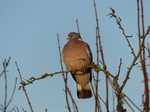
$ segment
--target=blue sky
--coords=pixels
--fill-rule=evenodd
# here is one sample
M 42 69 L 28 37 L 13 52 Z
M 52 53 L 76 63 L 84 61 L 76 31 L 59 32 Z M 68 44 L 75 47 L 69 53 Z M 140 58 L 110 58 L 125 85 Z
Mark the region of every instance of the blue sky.
M 57 34 L 58 32 L 60 37 L 61 49 L 65 44 L 68 33 L 73 31 L 77 33 L 76 19 L 78 19 L 80 28 L 80 32 L 83 39 L 85 41 L 90 45 L 94 58 L 93 62 L 96 60 L 95 31 L 96 24 L 95 21 L 94 9 L 92 0 L 85 1 L 77 0 L 73 1 L 67 0 L 63 1 L 59 0 L 52 1 L 48 0 L 0 0 L 0 41 L 1 39 L 0 50 L 1 53 L 0 60 L 1 63 L 11 55 L 11 60 L 10 64 L 8 68 L 9 72 L 7 73 L 8 77 L 8 99 L 10 96 L 12 91 L 15 78 L 19 76 L 15 65 L 15 61 L 17 61 L 22 75 L 25 80 L 31 77 L 38 77 L 45 73 L 52 73 L 57 71 L 61 71 L 59 57 L 57 41 Z M 130 54 L 130 50 L 120 30 L 116 24 L 114 19 L 106 15 L 112 11 L 107 7 L 111 7 L 115 9 L 118 16 L 122 18 L 122 24 L 125 29 L 126 35 L 134 35 L 130 40 L 136 53 L 138 49 L 137 28 L 137 15 L 136 0 L 133 1 L 129 0 L 124 1 L 120 0 L 108 0 L 102 1 L 96 0 L 97 9 L 98 13 L 101 37 L 104 50 L 105 59 L 108 69 L 112 74 L 116 74 L 118 70 L 119 61 L 121 57 L 123 61 L 121 72 L 120 81 L 121 84 L 126 72 L 128 66 L 129 68 L 132 58 L 134 57 Z M 45 107 L 49 111 L 56 112 L 60 111 L 63 112 L 67 111 L 66 107 L 64 91 L 63 93 L 64 85 L 63 80 L 61 74 L 56 75 L 39 81 L 37 81 L 33 84 L 26 87 L 27 92 L 31 101 L 33 108 L 35 112 L 44 112 Z M 136 65 L 131 73 L 130 79 L 127 84 L 123 92 L 128 96 L 140 107 L 143 91 L 142 75 L 139 67 Z M 68 85 L 80 111 L 92 112 L 94 109 L 94 102 L 93 98 L 85 100 L 79 100 L 76 96 L 76 86 L 71 76 L 69 77 Z M 23 106 L 25 110 L 30 111 L 27 101 L 24 94 L 22 90 L 17 89 L 13 100 L 9 108 L 10 109 L 15 105 L 22 111 Z M 145 29 L 150 23 L 150 17 L 149 13 L 150 7 L 150 0 L 146 0 L 148 1 L 144 1 L 145 21 Z M 105 100 L 105 77 L 103 73 L 100 73 L 99 93 L 101 97 Z M 0 79 L 0 89 L 2 90 L 0 93 L 0 104 L 4 103 L 3 102 L 4 94 L 4 78 L 3 75 Z M 112 90 L 110 86 L 110 104 L 110 110 L 112 110 Z M 0 71 L 4 70 L 2 64 L 0 66 Z M 150 42 L 149 34 L 146 41 Z M 105 111 L 105 108 L 103 104 L 101 104 L 103 110 Z M 150 68 L 148 66 L 148 72 L 150 72 Z M 17 88 L 20 86 L 18 81 Z M 124 106 L 128 109 L 127 105 Z

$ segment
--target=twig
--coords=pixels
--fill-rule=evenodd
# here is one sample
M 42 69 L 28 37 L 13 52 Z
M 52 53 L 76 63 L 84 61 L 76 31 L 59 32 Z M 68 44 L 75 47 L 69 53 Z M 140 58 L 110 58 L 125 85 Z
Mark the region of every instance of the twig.
M 111 8 L 110 8 L 112 12 L 112 13 L 107 14 L 111 17 L 109 18 L 114 17 L 116 20 L 117 25 L 118 23 L 119 28 L 122 32 L 122 33 L 124 36 L 127 42 L 129 47 L 130 47 L 131 51 L 131 55 L 132 53 L 134 57 L 136 56 L 133 48 L 131 45 L 131 44 L 128 38 L 131 37 L 132 37 L 132 35 L 130 36 L 126 35 L 125 31 L 121 24 L 122 19 L 119 17 L 117 17 L 116 13 L 115 15 L 115 10 Z
M 23 112 L 27 112 L 23 107 L 22 108 Z
M 132 111 L 133 112 L 135 112 L 131 106 L 126 100 L 124 97 L 123 99 Z
M 122 62 L 122 57 L 120 60 L 120 63 L 118 67 L 118 75 L 117 73 L 116 77 L 119 77 L 121 68 Z
M 3 73 L 6 72 L 6 68 L 8 67 L 11 57 L 10 56 L 7 62 L 5 59 L 5 66 L 1 74 L 0 75 L 1 77 Z
M 102 96 L 98 95 L 100 100 L 102 101 L 106 108 L 107 108 L 107 105 L 101 97 Z M 101 110 L 100 112 L 102 112 Z M 101 109 L 101 108 L 100 107 L 100 109 Z
M 48 112 L 47 108 L 46 110 L 45 108 L 45 112 Z
M 16 77 L 15 81 L 14 88 L 10 99 L 6 107 L 8 107 L 12 100 L 15 93 L 17 82 L 18 77 L 17 79 Z
M 4 101 L 4 105 L 1 104 L 1 106 L 0 110 L 3 110 L 1 111 L 6 112 L 8 108 L 8 107 L 12 100 L 16 89 L 17 79 L 18 78 L 16 78 L 14 87 L 13 92 L 10 99 L 9 100 L 7 104 L 7 100 L 8 93 L 7 88 L 7 76 L 6 71 L 7 73 L 6 68 L 8 67 L 10 60 L 10 56 L 7 62 L 6 59 L 4 60 L 3 65 L 4 71 L 3 69 L 2 75 L 4 72 L 5 84 L 5 92 Z M 10 110 L 11 111 L 14 109 Z
M 5 97 L 4 102 L 4 111 L 6 111 L 7 107 L 6 108 L 7 96 L 7 78 L 6 71 L 4 72 L 5 82 L 5 95 L 4 99 Z M 3 63 L 3 65 L 4 69 L 5 69 L 7 65 L 6 66 L 6 62 L 7 64 L 6 59 Z
M 67 85 L 67 79 L 68 81 L 67 75 L 68 77 L 67 73 L 69 72 L 67 72 L 65 76 L 64 72 L 62 74 L 64 81 L 65 86 L 65 90 L 63 91 L 65 91 L 66 101 L 68 111 L 71 112 L 71 111 L 68 98 L 68 93 L 69 89 Z M 62 62 L 62 58 L 61 51 L 59 38 L 59 34 L 57 34 L 58 47 L 60 58 L 60 63 L 62 71 L 63 71 L 64 71 L 63 68 Z
M 121 86 L 119 86 L 118 81 L 117 82 L 119 75 L 116 75 L 116 76 L 113 80 L 114 89 L 117 91 L 116 96 L 117 94 L 118 103 L 117 107 L 118 111 L 125 111 L 127 110 L 123 109 L 122 103 L 121 99 L 122 101 L 121 93 L 122 95 L 122 91 L 127 82 L 127 81 L 129 78 L 130 73 L 133 67 L 137 64 L 136 62 L 137 60 L 140 56 L 141 52 L 143 49 L 143 45 L 145 38 L 142 38 L 142 43 L 140 40 L 140 45 L 139 50 L 137 54 L 137 56 L 135 53 L 133 47 L 132 47 L 128 38 L 129 37 L 133 37 L 131 36 L 127 36 L 125 33 L 124 29 L 121 24 L 121 18 L 117 17 L 115 14 L 115 10 L 111 8 L 110 8 L 112 11 L 112 13 L 109 13 L 110 18 L 111 17 L 114 17 L 116 20 L 117 25 L 118 24 L 120 30 L 121 28 L 122 33 L 126 39 L 127 42 L 129 47 L 130 47 L 131 51 L 132 51 L 131 54 L 133 54 L 134 58 L 130 66 L 127 71 L 126 76 Z M 119 69 L 118 74 L 120 73 L 120 67 Z M 121 68 L 121 63 L 120 66 Z M 138 30 L 140 30 L 139 28 Z M 139 15 L 139 12 L 138 13 Z M 139 21 L 139 18 L 138 19 Z
M 139 44 L 139 49 L 142 48 L 143 48 L 141 53 L 140 54 L 140 58 L 142 69 L 144 80 L 144 90 L 145 88 L 144 92 L 145 96 L 145 101 L 143 101 L 144 108 L 145 112 L 148 112 L 150 107 L 149 104 L 150 104 L 149 99 L 149 89 L 148 78 L 146 66 L 146 59 L 144 45 L 145 47 L 145 39 L 147 35 L 148 35 L 150 30 L 150 26 L 148 26 L 148 28 L 146 32 L 145 33 L 144 20 L 144 13 L 143 0 L 138 1 L 140 0 L 138 0 L 137 3 L 137 8 L 140 9 L 141 7 L 141 10 L 139 10 L 138 11 L 138 28 Z M 140 28 L 140 11 L 141 11 L 141 21 L 142 25 Z M 141 28 L 142 30 L 142 34 L 141 36 L 141 31 L 139 29 Z M 142 40 L 143 42 L 140 41 Z
M 72 93 L 71 95 L 71 91 L 68 90 L 68 93 L 71 99 L 73 107 L 74 107 L 74 112 L 78 112 L 78 107 L 74 99 L 73 98 Z
M 150 60 L 150 47 L 148 42 L 147 44 L 147 48 L 146 48 L 148 52 L 148 56 Z
M 141 33 L 140 28 L 140 9 L 139 4 L 140 6 L 139 0 L 137 0 L 137 18 L 138 30 L 138 37 L 142 37 L 141 36 L 141 34 L 140 31 Z M 141 39 L 139 38 L 139 46 L 141 43 Z
M 15 107 L 16 108 L 15 111 L 16 112 L 16 110 L 17 108 L 17 112 L 19 112 L 19 111 L 18 107 L 14 105 Z
M 112 102 L 113 112 L 115 112 L 115 98 L 114 89 L 112 89 L 112 93 L 113 99 L 112 97 L 113 103 Z
M 132 101 L 129 97 L 124 94 L 124 97 L 126 97 L 137 109 L 141 112 L 143 111 Z
M 144 11 L 143 4 L 143 0 L 140 0 L 141 4 L 141 15 L 142 27 L 142 34 L 146 34 L 145 33 L 144 20 Z
M 27 93 L 24 85 L 22 82 L 23 82 L 21 73 L 19 68 L 17 62 L 15 62 L 17 68 L 20 78 L 22 86 L 22 88 L 24 92 L 28 102 L 31 112 L 33 112 L 32 106 Z
M 78 32 L 79 35 L 80 33 L 79 24 L 78 23 L 78 19 L 76 19 L 77 28 Z
M 94 97 L 95 98 L 95 102 L 97 101 L 97 96 L 99 98 L 100 96 L 96 94 L 95 90 L 94 90 L 94 86 L 96 86 L 96 79 L 95 79 L 95 76 L 93 75 L 93 79 L 94 79 L 94 86 L 93 86 L 93 84 L 91 83 L 92 91 L 93 91 Z M 95 105 L 95 112 L 97 112 L 97 108 L 98 108 L 98 111 L 102 112 L 102 110 L 101 110 L 101 105 L 100 104 L 99 105 Z M 100 98 L 106 107 L 106 103 L 105 102 L 103 102 L 103 100 Z M 100 102 L 98 102 L 99 104 Z M 96 103 L 95 103 L 96 104 Z
M 94 9 L 95 13 L 96 23 L 96 43 L 97 57 L 97 65 L 99 65 L 99 54 L 100 53 L 102 60 L 103 64 L 105 65 L 104 57 L 103 50 L 101 43 L 100 36 L 100 30 L 99 26 L 98 17 L 97 11 L 96 4 L 95 0 L 93 0 Z M 99 76 L 99 72 L 97 72 L 96 77 L 96 81 L 95 79 L 96 83 L 95 86 L 96 90 L 95 93 L 96 91 L 95 95 L 96 99 L 95 97 L 95 112 L 98 112 L 96 111 L 100 112 L 101 109 L 99 108 L 100 106 L 100 102 L 98 96 L 98 88 Z M 108 112 L 109 109 L 107 101 L 108 103 L 108 90 L 107 75 L 106 78 L 106 104 L 107 104 L 106 109 Z M 99 48 L 100 48 L 100 52 L 99 52 Z
M 120 88 L 122 90 L 120 90 L 121 92 L 124 87 L 126 83 L 129 78 L 130 73 L 132 69 L 136 64 L 137 66 L 137 63 L 136 62 L 140 55 L 142 48 L 138 51 L 138 53 L 133 60 L 130 66 L 127 71 L 126 76 Z

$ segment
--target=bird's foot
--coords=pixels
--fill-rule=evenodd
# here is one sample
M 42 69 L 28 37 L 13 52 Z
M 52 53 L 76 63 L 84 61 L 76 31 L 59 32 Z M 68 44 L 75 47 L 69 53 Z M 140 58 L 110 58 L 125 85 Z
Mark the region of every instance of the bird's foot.
M 71 73 L 76 74 L 77 71 L 75 70 L 71 70 Z
M 87 71 L 86 67 L 82 67 L 82 69 L 80 71 L 84 73 L 88 72 Z

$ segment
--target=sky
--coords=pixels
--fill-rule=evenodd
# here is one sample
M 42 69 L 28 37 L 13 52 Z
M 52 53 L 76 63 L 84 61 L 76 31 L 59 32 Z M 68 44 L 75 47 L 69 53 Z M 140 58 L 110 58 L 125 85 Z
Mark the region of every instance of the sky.
M 28 79 L 31 77 L 39 77 L 46 73 L 53 73 L 59 71 L 61 71 L 59 54 L 57 40 L 57 33 L 59 34 L 61 49 L 67 43 L 66 38 L 68 37 L 68 33 L 73 32 L 77 32 L 76 19 L 78 19 L 82 39 L 90 45 L 94 57 L 93 61 L 96 62 L 95 27 L 96 29 L 93 1 L 89 0 L 84 1 L 78 0 L 73 1 L 67 0 L 4 0 L 0 0 L 0 53 L 1 51 L 0 60 L 0 71 L 3 70 L 2 62 L 9 57 L 11 57 L 10 63 L 7 69 L 8 87 L 8 98 L 9 100 L 14 87 L 15 78 L 18 76 L 17 89 L 9 108 L 11 109 L 17 106 L 21 112 L 23 107 L 27 112 L 31 111 L 26 98 L 22 90 L 18 90 L 20 80 L 15 63 L 16 60 L 22 75 L 23 79 Z M 112 74 L 116 75 L 118 71 L 119 60 L 122 58 L 122 67 L 119 82 L 121 84 L 125 76 L 127 69 L 130 65 L 133 57 L 125 39 L 117 25 L 114 18 L 111 18 L 107 15 L 111 12 L 110 7 L 116 10 L 117 15 L 122 18 L 122 25 L 124 28 L 127 35 L 134 35 L 130 40 L 132 45 L 137 54 L 138 49 L 137 26 L 137 13 L 136 0 L 106 0 L 104 1 L 96 0 L 99 22 L 101 39 L 103 47 L 106 64 L 108 69 Z M 57 75 L 37 81 L 30 85 L 26 86 L 26 89 L 35 112 L 43 112 L 47 108 L 49 112 L 67 112 L 65 98 L 63 78 L 61 74 L 57 74 Z M 143 85 L 142 81 L 143 77 L 139 65 L 135 66 L 131 74 L 126 86 L 123 91 L 132 100 L 142 109 L 142 103 Z M 94 98 L 82 100 L 77 98 L 76 91 L 76 85 L 70 74 L 69 76 L 68 85 L 76 102 L 80 112 L 90 112 L 94 111 Z M 150 24 L 150 16 L 149 12 L 150 8 L 150 0 L 144 1 L 145 23 L 145 30 Z M 100 72 L 99 93 L 101 98 L 105 100 L 105 75 Z M 4 100 L 4 89 L 5 91 L 4 75 L 0 77 L 0 104 L 3 104 Z M 113 91 L 110 85 L 109 88 L 109 97 L 110 101 L 109 103 L 110 111 L 113 110 L 112 98 Z M 103 103 L 101 103 L 102 110 L 105 111 L 105 107 Z M 125 103 L 124 106 L 129 112 L 130 110 Z M 150 42 L 149 34 L 146 41 Z M 150 68 L 148 66 L 146 71 L 150 72 Z

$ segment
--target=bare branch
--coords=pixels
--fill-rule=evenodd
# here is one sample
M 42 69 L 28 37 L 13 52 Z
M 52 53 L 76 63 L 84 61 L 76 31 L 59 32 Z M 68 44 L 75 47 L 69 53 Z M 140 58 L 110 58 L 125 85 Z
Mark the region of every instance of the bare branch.
M 118 23 L 119 28 L 122 32 L 122 33 L 124 36 L 127 42 L 129 47 L 130 47 L 131 51 L 131 55 L 132 53 L 134 57 L 136 56 L 133 48 L 131 45 L 131 44 L 128 38 L 133 36 L 131 35 L 132 36 L 127 36 L 124 29 L 121 24 L 122 19 L 119 17 L 117 17 L 116 13 L 115 15 L 115 10 L 111 8 L 110 8 L 112 12 L 112 13 L 107 14 L 111 17 L 109 18 L 114 17 L 116 20 L 117 25 Z
M 136 64 L 137 66 L 137 63 L 136 62 L 139 57 L 142 50 L 142 45 L 141 48 L 138 53 L 133 60 L 130 66 L 127 71 L 126 76 L 120 88 L 121 90 L 121 92 L 124 87 L 126 83 L 129 78 L 130 73 L 132 69 Z M 144 41 L 143 40 L 143 42 L 144 42 Z
M 137 108 L 140 112 L 144 112 L 131 100 L 128 96 L 127 96 L 124 94 L 124 97 L 125 97 Z M 124 99 L 125 99 L 126 98 L 124 98 Z
M 6 72 L 6 68 L 8 67 L 11 57 L 10 56 L 7 62 L 5 59 L 5 66 L 1 74 L 0 75 L 1 77 L 3 73 Z
M 7 107 L 6 108 L 7 102 L 7 78 L 6 71 L 5 71 L 4 72 L 5 82 L 5 91 L 4 104 L 4 111 L 6 111 Z M 6 59 L 3 63 L 3 65 L 4 69 L 5 70 L 6 66 L 7 68 L 7 64 Z
M 78 19 L 76 19 L 77 28 L 78 32 L 79 35 L 80 33 L 79 24 L 78 23 Z
M 17 81 L 17 77 L 15 80 L 14 88 L 10 99 L 6 107 L 8 107 L 12 100 L 16 89 Z
M 128 100 L 127 102 L 125 98 L 123 98 L 123 99 L 132 111 L 133 112 L 135 112 L 132 107 L 128 102 Z
M 27 93 L 25 88 L 24 83 L 22 83 L 23 82 L 21 72 L 20 74 L 20 70 L 16 61 L 15 63 L 19 74 L 22 86 L 24 92 L 28 102 L 31 112 L 33 112 L 32 106 Z
M 68 98 L 68 93 L 70 97 L 72 102 L 73 108 L 75 112 L 78 112 L 78 108 L 76 103 L 72 96 L 71 92 L 68 87 L 67 85 L 68 75 L 67 73 L 69 72 L 70 71 L 66 72 L 66 76 L 64 73 L 64 72 L 62 74 L 64 80 L 65 86 L 65 91 L 64 89 L 66 98 L 67 107 L 68 111 L 71 112 L 71 111 Z M 58 45 L 59 52 L 60 58 L 60 63 L 62 71 L 64 71 L 63 68 L 62 59 L 61 50 L 60 45 L 59 36 L 57 33 Z
M 58 47 L 60 58 L 60 62 L 61 68 L 63 72 L 62 74 L 64 81 L 65 85 L 65 89 L 64 92 L 65 90 L 66 102 L 68 111 L 71 112 L 71 111 L 68 98 L 68 92 L 67 92 L 69 88 L 68 89 L 67 82 L 68 79 L 67 76 L 68 71 L 66 74 L 66 76 L 64 73 L 62 61 L 61 48 L 60 47 L 59 34 L 57 34 Z
M 120 60 L 120 63 L 118 67 L 118 73 L 116 77 L 119 77 L 121 68 L 122 62 L 122 57 Z
M 67 73 L 71 71 L 59 71 L 61 72 L 57 72 L 49 74 L 46 73 L 40 77 L 37 78 L 33 77 L 32 77 L 27 80 L 26 81 L 28 82 L 21 81 L 21 85 L 23 86 L 19 86 L 19 89 L 27 85 L 32 84 L 33 84 L 34 81 L 46 78 L 46 77 L 51 76 L 51 77 L 56 74 L 63 73 Z
M 144 110 L 147 112 L 148 112 L 150 107 L 149 104 L 150 104 L 149 99 L 149 89 L 148 78 L 146 66 L 146 55 L 144 47 L 145 47 L 145 39 L 147 35 L 148 35 L 150 30 L 150 26 L 148 26 L 148 28 L 146 32 L 145 33 L 145 29 L 144 25 L 145 27 L 144 20 L 144 13 L 143 0 L 138 1 L 140 0 L 138 0 L 137 3 L 137 5 L 138 9 L 142 9 L 141 10 L 138 10 L 138 25 L 140 22 L 140 11 L 141 11 L 141 23 L 141 27 L 140 27 L 140 25 L 139 25 L 138 26 L 138 34 L 141 34 L 137 36 L 139 36 L 139 49 L 142 48 L 142 50 L 140 54 L 140 58 L 142 70 L 144 79 L 144 89 L 145 101 L 143 101 Z M 142 36 L 140 31 L 139 29 L 141 28 L 142 29 Z M 141 42 L 142 41 L 144 42 Z

